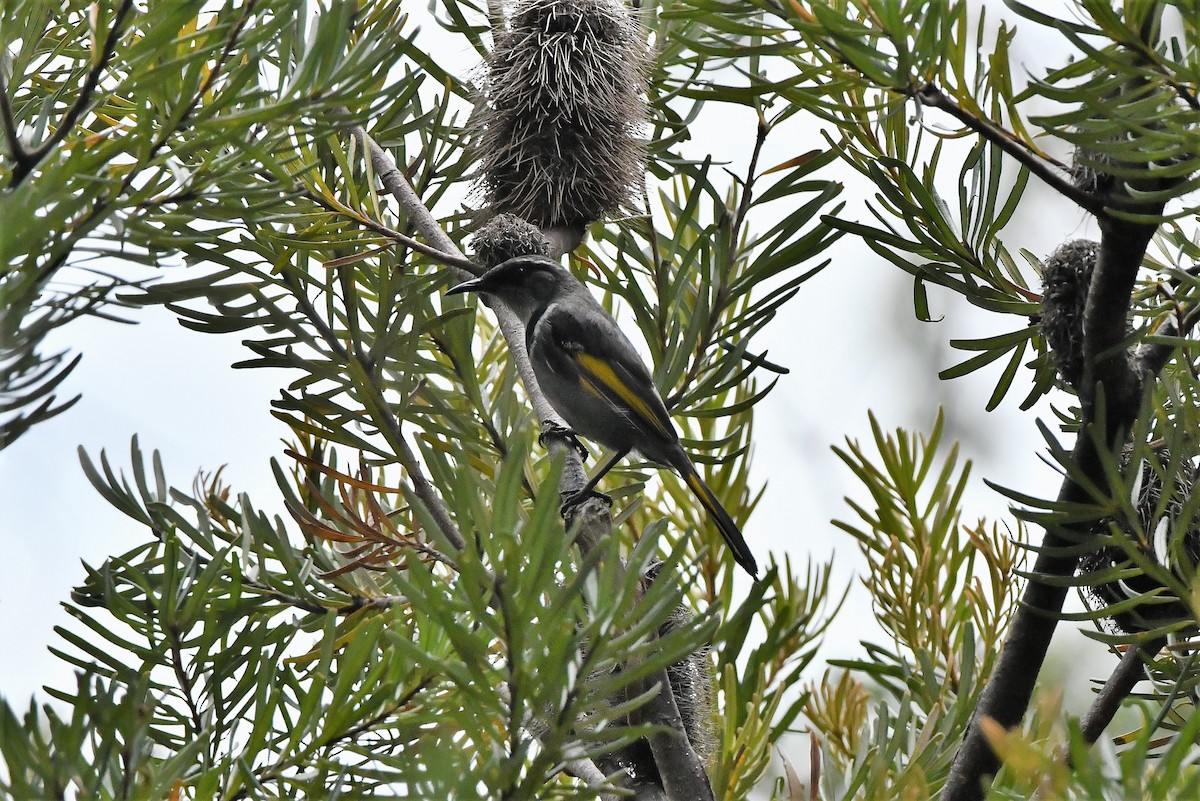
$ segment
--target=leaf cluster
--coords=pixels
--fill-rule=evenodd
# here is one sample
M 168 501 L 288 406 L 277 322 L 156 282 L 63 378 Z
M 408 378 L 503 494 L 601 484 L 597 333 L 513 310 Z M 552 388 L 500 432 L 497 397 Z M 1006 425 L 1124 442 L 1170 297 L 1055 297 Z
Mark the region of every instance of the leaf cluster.
M 132 480 L 115 474 L 106 460 L 86 465 L 96 487 L 154 534 L 153 541 L 91 570 L 69 609 L 83 629 L 63 628 L 59 655 L 81 668 L 79 690 L 53 694 L 73 707 L 78 718 L 68 726 L 50 710 L 27 717 L 24 727 L 58 726 L 88 735 L 79 757 L 99 782 L 125 781 L 123 793 L 136 795 L 180 782 L 199 794 L 231 797 L 323 797 L 334 789 L 348 797 L 366 797 L 404 785 L 429 798 L 454 796 L 482 786 L 502 788 L 514 798 L 542 797 L 546 787 L 571 788 L 556 777 L 565 759 L 616 749 L 647 732 L 618 722 L 655 692 L 654 675 L 711 639 L 717 622 L 710 613 L 677 621 L 666 635 L 656 634 L 683 599 L 679 581 L 655 581 L 644 592 L 638 580 L 654 550 L 645 546 L 634 553 L 627 572 L 614 557 L 615 539 L 580 563 L 556 524 L 556 499 L 549 493 L 524 520 L 515 504 L 499 504 L 477 523 L 490 534 L 458 559 L 450 582 L 446 564 L 409 559 L 404 570 L 385 569 L 366 579 L 335 570 L 347 558 L 340 545 L 316 538 L 299 548 L 288 540 L 283 521 L 269 519 L 214 480 L 189 493 L 167 484 L 157 453 L 145 459 L 134 443 Z M 43 743 L 38 753 L 13 749 L 6 737 L 7 789 L 88 783 L 88 774 Z M 330 482 L 319 488 L 309 481 L 306 491 L 322 493 L 322 506 L 339 507 Z M 278 470 L 282 492 L 298 501 L 299 488 Z M 503 469 L 518 476 L 524 453 L 514 453 Z M 115 697 L 138 713 L 125 715 L 105 702 Z M 123 748 L 117 772 L 103 749 Z M 679 570 L 679 553 L 668 558 L 663 570 Z M 103 715 L 118 715 L 115 731 L 107 729 Z
M 903 430 L 888 433 L 872 418 L 874 454 L 855 441 L 836 451 L 862 484 L 870 500 L 867 504 L 847 499 L 859 520 L 834 523 L 854 538 L 869 567 L 862 578 L 886 644 L 863 639 L 864 658 L 829 661 L 832 670 L 814 685 L 803 711 L 820 745 L 821 798 L 925 798 L 943 780 L 962 728 L 970 718 L 997 655 L 1016 604 L 1021 551 L 1009 534 L 981 520 L 971 527 L 962 523 L 961 502 L 971 465 L 958 466 L 957 445 L 941 452 L 943 419 L 940 413 L 929 434 L 917 436 Z
M 1027 22 L 1058 32 L 1069 49 L 1079 54 L 1029 79 L 1012 71 L 1016 27 L 966 3 L 855 2 L 779 4 L 766 0 L 737 4 L 734 10 L 699 0 L 676 6 L 671 17 L 712 60 L 728 59 L 738 80 L 709 80 L 696 86 L 709 100 L 806 109 L 836 126 L 828 137 L 845 162 L 869 179 L 878 192 L 867 208 L 874 222 L 841 216 L 832 224 L 863 239 L 874 251 L 914 276 L 914 309 L 920 320 L 932 319 L 926 286 L 941 285 L 988 311 L 1037 319 L 1039 262 L 1033 254 L 1006 245 L 1005 231 L 1033 174 L 1090 213 L 1161 222 L 1195 215 L 1189 197 L 1199 165 L 1191 145 L 1196 124 L 1194 22 L 1189 3 L 1133 4 L 1123 12 L 1104 2 L 1083 2 L 1060 18 L 1019 2 L 1007 5 Z M 1039 332 L 1026 323 L 1003 334 L 951 343 L 972 355 L 942 373 L 943 379 L 961 376 L 995 362 L 1003 366 L 987 408 L 995 408 L 1009 392 L 1024 366 L 1032 369 L 1029 389 L 1021 404 L 1026 409 L 1054 385 Z M 1136 208 L 1120 208 L 1114 190 L 1117 184 L 1136 187 Z M 1074 163 L 1061 162 L 1045 142 L 1051 138 L 1074 149 Z M 1163 22 L 1171 6 L 1181 6 L 1182 21 Z M 1145 209 L 1176 200 L 1163 216 Z M 968 148 L 954 140 L 977 135 L 979 140 Z
M 142 230 L 180 217 L 181 209 L 270 203 L 289 188 L 261 185 L 233 200 L 214 189 L 224 179 L 257 171 L 279 147 L 279 136 L 303 131 L 306 139 L 318 139 L 333 127 L 325 111 L 339 107 L 368 108 L 381 94 L 380 74 L 392 57 L 378 32 L 392 30 L 400 18 L 399 3 L 377 2 L 362 10 L 353 2 L 335 2 L 309 16 L 304 0 L 230 0 L 221 4 L 157 3 L 143 9 L 131 1 L 57 4 L 25 0 L 5 4 L 0 21 L 5 57 L 0 69 L 0 129 L 6 146 L 0 169 L 0 318 L 4 426 L 0 446 L 68 405 L 51 395 L 75 365 L 64 353 L 43 355 L 42 344 L 49 333 L 83 314 L 107 316 L 116 291 L 131 285 L 129 269 L 112 270 L 113 259 L 128 265 L 152 266 L 173 253 L 173 246 L 147 238 Z

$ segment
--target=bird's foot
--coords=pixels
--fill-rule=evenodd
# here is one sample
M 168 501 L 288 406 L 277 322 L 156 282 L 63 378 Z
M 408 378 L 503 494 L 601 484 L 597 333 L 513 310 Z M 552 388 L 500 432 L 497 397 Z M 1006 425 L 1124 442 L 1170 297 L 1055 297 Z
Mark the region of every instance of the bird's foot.
M 597 491 L 593 489 L 583 491 L 565 492 L 560 493 L 562 500 L 560 508 L 560 515 L 565 517 L 576 507 L 591 498 L 596 498 L 609 507 L 613 505 L 613 500 L 611 496 Z
M 546 448 L 548 440 L 555 438 L 563 440 L 577 451 L 582 461 L 586 462 L 590 454 L 577 435 L 572 429 L 559 425 L 552 420 L 543 421 L 538 439 L 538 444 Z

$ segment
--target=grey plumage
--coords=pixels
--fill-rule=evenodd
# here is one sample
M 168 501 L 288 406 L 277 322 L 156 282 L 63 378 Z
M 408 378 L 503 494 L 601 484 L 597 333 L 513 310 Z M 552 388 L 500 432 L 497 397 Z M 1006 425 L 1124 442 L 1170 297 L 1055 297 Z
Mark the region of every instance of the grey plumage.
M 541 256 L 521 256 L 501 263 L 481 277 L 452 288 L 449 293 L 480 292 L 493 295 L 521 319 L 526 327 L 526 342 L 534 372 L 548 401 L 576 433 L 612 449 L 616 456 L 593 478 L 589 487 L 618 459 L 633 450 L 655 463 L 674 469 L 684 480 L 716 524 L 739 565 L 756 577 L 758 567 L 737 525 L 701 479 L 684 448 L 646 366 L 617 324 L 581 283 L 555 261 Z

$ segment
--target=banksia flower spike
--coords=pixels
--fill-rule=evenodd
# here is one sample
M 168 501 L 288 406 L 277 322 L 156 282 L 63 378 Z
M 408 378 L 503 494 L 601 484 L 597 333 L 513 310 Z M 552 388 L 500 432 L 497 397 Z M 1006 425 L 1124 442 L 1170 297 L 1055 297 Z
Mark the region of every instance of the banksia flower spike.
M 1083 315 L 1092 274 L 1098 255 L 1098 244 L 1093 240 L 1078 239 L 1061 244 L 1045 261 L 1043 272 L 1044 287 L 1040 323 L 1040 327 L 1061 378 L 1078 391 L 1083 371 Z
M 626 6 L 615 0 L 525 0 L 516 6 L 506 29 L 497 32 L 473 123 L 476 150 L 481 163 L 483 187 L 492 212 L 510 212 L 540 227 L 578 227 L 633 208 L 644 173 L 645 143 L 639 137 L 646 118 L 645 90 L 648 61 L 641 28 Z
M 1148 560 L 1169 570 L 1189 584 L 1200 562 L 1200 529 L 1188 501 L 1195 488 L 1197 473 L 1192 461 L 1173 459 L 1171 453 L 1162 448 L 1131 466 L 1131 449 L 1127 446 L 1119 461 L 1119 469 L 1131 479 L 1130 503 L 1136 520 L 1124 519 L 1124 515 L 1098 521 L 1092 530 L 1098 535 L 1108 534 L 1114 523 Z M 1125 547 L 1118 544 L 1106 544 L 1082 558 L 1078 572 L 1081 577 L 1113 576 L 1114 571 L 1122 571 L 1122 578 L 1090 582 L 1085 591 L 1085 598 L 1094 610 L 1120 607 L 1121 611 L 1110 611 L 1109 621 L 1115 629 L 1129 633 L 1146 631 L 1183 620 L 1195 621 L 1195 611 L 1189 603 L 1172 595 L 1157 578 L 1138 569 Z

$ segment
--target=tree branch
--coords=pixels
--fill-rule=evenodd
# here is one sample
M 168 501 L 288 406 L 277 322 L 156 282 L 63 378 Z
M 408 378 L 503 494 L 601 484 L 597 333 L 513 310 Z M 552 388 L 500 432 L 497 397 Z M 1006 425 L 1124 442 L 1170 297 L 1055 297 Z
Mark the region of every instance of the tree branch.
M 1083 317 L 1083 344 L 1084 368 L 1080 391 L 1085 422 L 1095 420 L 1095 409 L 1098 397 L 1103 397 L 1106 407 L 1128 414 L 1128 421 L 1116 421 L 1122 426 L 1131 422 L 1136 411 L 1142 383 L 1122 345 L 1126 338 L 1130 298 L 1142 258 L 1158 226 L 1111 219 L 1100 219 L 1102 233 L 1096 266 L 1091 281 Z M 1110 426 L 1105 441 L 1113 445 L 1114 428 Z M 1164 205 L 1158 204 L 1154 213 L 1160 213 Z
M 1084 378 L 1080 390 L 1083 423 L 1071 456 L 1076 474 L 1100 487 L 1109 486 L 1098 448 L 1101 444 L 1111 452 L 1119 451 L 1139 410 L 1142 384 L 1154 376 L 1139 374 L 1121 343 L 1125 340 L 1132 289 L 1146 248 L 1157 226 L 1110 218 L 1099 218 L 1102 232 L 1098 261 L 1091 280 L 1083 321 Z M 1072 576 L 1078 566 L 1079 556 L 1063 556 L 1064 548 L 1089 539 L 1088 523 L 1047 529 L 1027 586 L 994 671 L 982 693 L 974 717 L 954 761 L 942 795 L 943 801 L 983 801 L 986 777 L 994 774 L 1001 764 L 980 730 L 979 719 L 989 716 L 1007 729 L 1018 726 L 1029 704 L 1069 588 L 1038 581 L 1038 577 L 1056 578 Z M 1057 498 L 1066 505 L 1094 503 L 1087 490 L 1067 476 Z M 1149 215 L 1160 214 L 1164 205 L 1155 204 L 1142 210 Z M 1144 367 L 1161 367 L 1167 360 L 1159 358 Z M 1095 418 L 1101 402 L 1105 411 L 1102 422 Z
M 640 711 L 647 722 L 663 727 L 648 738 L 666 796 L 673 801 L 716 801 L 702 762 L 686 735 L 684 726 L 666 669 L 661 669 L 654 678 L 659 685 L 659 692 Z
M 8 94 L 8 86 L 2 69 L 0 69 L 0 124 L 3 128 L 4 139 L 8 146 L 12 160 L 19 164 L 22 158 L 28 158 L 17 133 L 17 128 Z
M 115 13 L 112 26 L 106 38 L 102 52 L 86 75 L 79 94 L 49 137 L 30 151 L 20 146 L 11 117 L 11 111 L 5 91 L 3 109 L 6 113 L 5 125 L 6 133 L 14 147 L 12 155 L 15 165 L 9 184 L 10 188 L 20 184 L 57 144 L 63 140 L 88 107 L 101 76 L 111 60 L 119 39 L 124 33 L 123 26 L 126 18 L 133 8 L 134 0 L 124 0 Z
M 1098 218 L 1106 217 L 1105 204 L 1099 196 L 1078 187 L 1065 175 L 1030 149 L 1027 144 L 990 121 L 978 117 L 963 109 L 932 83 L 928 83 L 915 92 L 916 99 L 924 105 L 944 111 L 968 128 L 999 147 L 1052 188 Z
M 1135 222 L 1107 213 L 1110 208 L 1153 218 L 1162 215 L 1165 203 L 1137 199 L 1147 192 L 1159 197 L 1170 181 L 1147 176 L 1120 183 L 1115 190 L 1096 195 L 1081 190 L 1028 151 L 1026 147 L 998 128 L 961 110 L 930 83 L 917 94 L 922 102 L 945 111 L 1001 148 L 1072 201 L 1096 215 L 1101 231 L 1100 247 L 1082 319 L 1083 375 L 1079 388 L 1082 424 L 1071 458 L 1074 468 L 1065 479 L 1057 498 L 1065 504 L 1088 504 L 1094 502 L 1082 485 L 1069 478 L 1074 474 L 1101 488 L 1109 487 L 1099 450 L 1119 453 L 1138 414 L 1143 387 L 1159 373 L 1172 353 L 1166 345 L 1140 348 L 1132 355 L 1124 349 L 1131 295 L 1147 247 L 1157 230 L 1158 224 Z M 979 719 L 990 717 L 1007 729 L 1018 725 L 1027 709 L 1068 591 L 1066 586 L 1038 581 L 1072 576 L 1078 566 L 1079 556 L 1064 556 L 1067 547 L 1091 539 L 1086 521 L 1047 530 L 1027 587 L 995 669 L 984 690 L 942 794 L 943 801 L 983 801 L 988 779 L 999 767 L 999 761 L 979 728 Z M 1141 649 L 1135 649 L 1114 675 L 1084 727 L 1095 738 L 1111 718 L 1108 709 L 1133 687 Z
M 1131 645 L 1099 693 L 1081 722 L 1081 729 L 1084 741 L 1090 745 L 1098 741 L 1103 732 L 1111 722 L 1124 699 L 1145 676 L 1144 666 L 1146 661 L 1154 656 L 1166 643 L 1166 638 L 1157 638 L 1152 640 Z M 1069 755 L 1067 764 L 1071 764 Z

